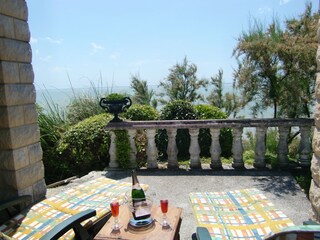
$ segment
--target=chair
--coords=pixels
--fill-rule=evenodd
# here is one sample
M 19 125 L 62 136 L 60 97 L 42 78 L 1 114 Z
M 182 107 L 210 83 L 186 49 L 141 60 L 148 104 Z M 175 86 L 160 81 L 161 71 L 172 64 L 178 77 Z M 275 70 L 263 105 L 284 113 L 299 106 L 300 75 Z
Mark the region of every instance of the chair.
M 316 239 L 320 239 L 320 225 L 314 225 L 310 226 L 306 225 L 301 225 L 299 226 L 293 226 L 282 229 L 280 232 L 270 234 L 263 239 L 268 240 L 280 240 L 284 239 L 289 240 L 299 240 Z M 220 239 L 211 236 L 207 228 L 203 227 L 197 227 L 196 231 L 195 238 L 193 236 L 193 239 L 200 240 L 205 240 Z
M 54 196 L 43 200 L 24 209 L 12 209 L 12 205 L 18 205 L 29 198 L 25 196 L 15 199 L 0 206 L 0 211 L 5 209 L 8 214 L 9 219 L 3 223 L 0 223 L 0 237 L 12 239 L 55 239 L 63 235 L 63 239 L 92 239 L 110 217 L 110 203 L 113 197 L 124 197 L 126 192 L 131 189 L 131 183 L 118 181 L 103 177 L 78 185 Z M 142 185 L 143 189 L 147 189 L 148 185 Z
M 252 188 L 250 189 L 242 189 L 233 191 L 221 192 L 198 192 L 190 193 L 189 196 L 192 206 L 194 214 L 198 223 L 196 235 L 197 239 L 263 239 L 271 234 L 280 232 L 283 228 L 294 226 L 293 222 L 280 210 L 275 207 L 258 189 Z

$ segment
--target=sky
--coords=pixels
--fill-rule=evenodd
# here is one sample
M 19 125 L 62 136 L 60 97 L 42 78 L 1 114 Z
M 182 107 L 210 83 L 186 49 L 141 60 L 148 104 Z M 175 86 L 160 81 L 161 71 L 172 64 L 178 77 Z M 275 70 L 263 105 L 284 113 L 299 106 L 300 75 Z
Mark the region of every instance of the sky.
M 282 22 L 289 18 L 297 17 L 304 12 L 306 1 L 302 0 L 197 0 L 60 0 L 26 0 L 28 7 L 28 20 L 31 37 L 30 43 L 32 48 L 32 63 L 35 75 L 35 88 L 43 89 L 88 88 L 92 83 L 104 87 L 126 87 L 130 86 L 132 76 L 138 76 L 147 82 L 149 86 L 156 86 L 168 76 L 170 68 L 178 63 L 182 63 L 184 58 L 197 66 L 197 77 L 202 78 L 209 78 L 217 74 L 220 68 L 224 71 L 224 84 L 231 84 L 233 80 L 233 71 L 236 67 L 236 62 L 232 54 L 241 32 L 249 30 L 250 20 L 257 19 L 267 26 L 276 15 Z M 312 0 L 313 10 L 317 12 L 319 5 L 318 0 Z

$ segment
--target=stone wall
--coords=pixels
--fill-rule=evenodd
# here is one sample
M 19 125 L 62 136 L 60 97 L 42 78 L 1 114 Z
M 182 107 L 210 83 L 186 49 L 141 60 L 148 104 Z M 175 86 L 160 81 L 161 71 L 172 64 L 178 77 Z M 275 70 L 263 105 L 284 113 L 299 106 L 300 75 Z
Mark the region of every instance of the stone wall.
M 316 90 L 316 99 L 315 118 L 315 129 L 313 139 L 313 149 L 314 153 L 312 158 L 311 165 L 312 179 L 309 196 L 313 210 L 313 216 L 314 220 L 320 221 L 320 45 L 318 44 L 318 48 L 316 59 L 317 59 L 317 63 L 318 69 L 317 67 Z M 318 27 L 319 25 L 317 36 L 318 34 L 318 43 L 320 42 L 320 21 Z
M 0 201 L 20 195 L 28 194 L 32 196 L 34 201 L 36 201 L 44 197 L 46 193 L 46 187 L 44 179 L 44 168 L 42 160 L 42 149 L 39 141 L 40 135 L 37 119 L 37 115 L 35 103 L 36 97 L 34 83 L 34 75 L 31 63 L 32 57 L 31 47 L 29 43 L 30 39 L 30 33 L 28 23 L 28 12 L 27 5 L 25 0 L 1 0 L 0 3 L 0 193 Z

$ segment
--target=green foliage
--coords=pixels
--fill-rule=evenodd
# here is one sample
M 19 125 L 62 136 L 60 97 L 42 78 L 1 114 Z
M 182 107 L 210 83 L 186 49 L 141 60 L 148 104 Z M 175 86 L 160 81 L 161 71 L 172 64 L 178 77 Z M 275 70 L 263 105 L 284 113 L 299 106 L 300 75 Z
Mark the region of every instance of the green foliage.
M 197 114 L 197 118 L 200 119 L 226 119 L 227 117 L 227 115 L 219 108 L 218 107 L 204 104 L 200 105 L 196 105 L 195 108 Z
M 150 120 L 154 120 L 159 119 L 159 113 L 156 111 L 157 110 L 149 105 L 145 105 L 135 104 L 133 105 L 122 115 L 126 118 L 135 121 Z
M 160 116 L 160 120 L 189 120 L 197 118 L 197 114 L 193 106 L 190 102 L 182 101 L 183 100 L 178 100 L 170 103 L 165 106 L 162 110 Z M 178 159 L 184 159 L 189 158 L 189 154 L 190 138 L 189 134 L 188 129 L 178 129 L 176 137 L 176 141 L 178 149 Z M 160 153 L 159 156 L 165 159 L 167 158 L 166 149 L 167 151 L 168 138 L 165 130 L 159 130 L 156 139 L 158 149 Z
M 48 111 L 44 111 L 41 107 L 37 106 L 38 118 L 38 122 L 40 130 L 40 139 L 43 152 L 43 161 L 45 169 L 46 169 L 45 174 L 46 183 L 49 184 L 67 177 L 71 176 L 71 173 L 67 165 L 61 158 L 57 152 L 57 145 L 63 134 L 67 130 L 68 126 L 65 119 L 64 112 L 60 110 L 58 106 L 48 102 Z
M 115 132 L 114 130 L 116 137 L 116 158 L 121 168 L 126 168 L 130 167 L 130 153 L 131 149 L 130 147 L 129 136 L 127 130 L 116 130 Z
M 116 101 L 123 100 L 126 96 L 126 95 L 119 93 L 111 93 L 109 94 L 105 97 L 107 101 Z
M 278 130 L 275 128 L 268 128 L 266 142 L 266 150 L 268 154 L 277 155 L 278 141 Z
M 248 151 L 244 151 L 243 155 L 243 159 L 244 163 L 249 165 L 253 165 L 255 157 L 255 153 L 254 150 L 246 150 Z
M 243 139 L 243 147 L 244 151 L 246 151 L 250 150 L 255 149 L 255 143 L 256 139 L 255 136 L 252 131 L 247 131 L 246 134 L 246 138 Z
M 142 80 L 139 75 L 136 75 L 131 77 L 131 89 L 132 87 L 134 92 L 133 101 L 137 103 L 137 104 L 146 105 L 152 105 L 155 109 L 157 106 L 157 102 L 154 98 L 155 94 L 154 90 L 149 90 L 148 88 L 147 81 Z
M 203 96 L 197 92 L 202 87 L 206 88 L 208 81 L 205 79 L 198 79 L 197 74 L 196 76 L 197 70 L 197 66 L 194 64 L 189 64 L 186 56 L 181 64 L 178 63 L 169 70 L 170 72 L 168 76 L 164 81 L 160 82 L 160 87 L 164 88 L 164 93 L 160 93 L 161 97 L 169 97 L 169 101 L 163 98 L 160 99 L 159 101 L 165 104 L 169 102 L 178 100 L 187 101 L 192 103 L 198 100 L 203 100 Z
M 103 109 L 99 106 L 99 99 L 89 96 L 83 95 L 82 97 L 78 96 L 72 99 L 70 104 L 68 105 L 67 110 L 67 116 L 68 122 L 72 125 L 92 116 L 103 113 Z
M 220 109 L 216 107 L 208 105 L 196 105 L 195 108 L 197 116 L 197 119 L 226 119 L 227 115 Z M 228 128 L 221 128 L 220 133 L 219 140 L 222 152 L 221 151 L 221 156 L 228 158 L 232 155 L 232 130 Z M 210 156 L 210 148 L 212 139 L 211 138 L 210 130 L 208 129 L 200 129 L 199 138 L 199 143 L 201 150 L 201 156 Z
M 288 147 L 288 154 L 289 158 L 291 158 L 297 160 L 299 157 L 299 149 L 300 139 L 299 137 L 295 137 L 290 143 Z
M 274 118 L 281 116 L 283 117 L 294 118 L 304 116 L 311 117 L 311 112 L 310 108 L 314 102 L 314 94 L 316 70 L 316 61 L 315 57 L 318 45 L 316 36 L 319 17 L 317 13 L 311 14 L 312 4 L 308 3 L 305 12 L 298 18 L 285 21 L 284 30 L 276 18 L 265 28 L 259 21 L 255 21 L 250 27 L 248 31 L 242 33 L 238 39 L 238 43 L 234 51 L 234 55 L 238 61 L 238 68 L 235 72 L 235 80 L 234 84 L 241 90 L 242 101 L 243 105 L 250 103 L 255 103 L 252 108 L 254 114 L 264 110 L 269 107 L 273 107 L 274 114 Z
M 312 177 L 312 175 L 310 169 L 309 169 L 302 173 L 297 172 L 293 172 L 293 175 L 299 185 L 304 191 L 307 197 L 309 198 L 309 193 Z
M 101 114 L 86 119 L 78 123 L 67 130 L 61 139 L 58 148 L 60 154 L 67 162 L 69 169 L 70 169 L 78 174 L 86 173 L 92 170 L 98 169 L 100 170 L 107 166 L 109 158 L 108 153 L 110 138 L 106 132 L 104 128 L 107 124 L 110 119 L 111 119 L 110 115 Z
M 137 151 L 136 160 L 138 167 L 141 167 L 146 166 L 147 160 L 147 153 L 146 153 L 148 141 L 146 134 L 144 130 L 137 130 L 137 134 L 136 135 L 135 140 Z
M 162 120 L 188 120 L 197 119 L 197 114 L 192 104 L 189 102 L 181 100 L 176 100 L 169 103 L 166 106 L 165 105 L 161 111 L 160 118 Z
M 152 107 L 148 105 L 145 105 L 135 104 L 123 114 L 124 117 L 131 120 L 136 121 L 142 121 L 155 120 L 159 119 L 159 113 Z M 137 154 L 136 158 L 138 165 L 138 166 L 142 166 L 146 164 L 147 155 L 146 152 L 147 142 L 147 138 L 144 130 L 138 130 L 135 139 L 135 141 L 137 149 Z
M 213 89 L 212 91 L 207 98 L 208 101 L 213 105 L 221 109 L 224 107 L 223 90 L 223 86 L 222 82 L 223 78 L 223 70 L 221 69 L 219 69 L 218 74 L 215 76 L 211 77 L 211 79 L 210 83 L 213 87 Z
M 85 92 L 77 92 L 72 88 L 73 92 L 73 96 L 72 96 L 70 104 L 67 107 L 66 113 L 67 117 L 67 120 L 70 125 L 73 125 L 89 117 L 100 114 L 104 112 L 102 108 L 99 105 L 100 98 L 103 94 L 102 91 L 102 87 L 98 86 L 96 86 L 91 81 L 91 88 Z

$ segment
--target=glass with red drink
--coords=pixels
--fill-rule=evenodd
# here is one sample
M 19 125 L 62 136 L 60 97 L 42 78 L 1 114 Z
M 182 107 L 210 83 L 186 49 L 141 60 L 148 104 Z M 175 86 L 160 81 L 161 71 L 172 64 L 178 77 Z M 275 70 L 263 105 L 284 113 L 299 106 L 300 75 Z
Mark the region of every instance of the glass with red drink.
M 119 209 L 120 205 L 118 201 L 114 201 L 110 203 L 111 212 L 114 219 L 114 224 L 112 228 L 112 229 L 116 231 L 120 229 L 118 218 L 119 213 Z
M 163 214 L 163 218 L 162 225 L 163 227 L 167 227 L 168 225 L 166 213 L 168 212 L 168 200 L 166 199 L 162 199 L 164 200 L 160 200 L 160 207 Z

